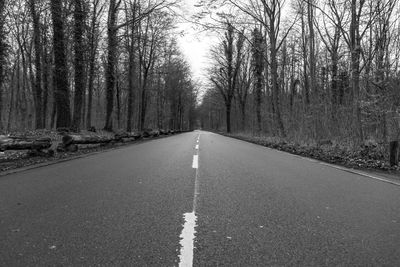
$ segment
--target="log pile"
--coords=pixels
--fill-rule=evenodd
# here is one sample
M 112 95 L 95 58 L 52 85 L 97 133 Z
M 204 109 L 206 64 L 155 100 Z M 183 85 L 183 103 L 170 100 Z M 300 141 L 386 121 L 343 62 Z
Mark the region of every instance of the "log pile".
M 60 128 L 56 130 L 62 137 L 62 141 L 58 143 L 53 143 L 56 147 L 57 152 L 75 152 L 79 149 L 78 145 L 89 145 L 98 144 L 103 145 L 118 142 L 126 142 L 138 140 L 144 138 L 153 138 L 165 135 L 180 133 L 182 131 L 174 130 L 167 130 L 159 129 L 161 130 L 146 129 L 140 132 L 121 132 L 109 137 L 95 134 L 84 134 L 74 133 L 68 128 Z M 54 151 L 50 149 L 52 145 L 52 139 L 47 137 L 41 138 L 29 138 L 22 136 L 19 137 L 6 135 L 0 135 L 0 152 L 7 150 L 28 150 L 29 155 L 53 155 Z
M 149 133 L 151 137 L 156 137 L 160 136 L 160 131 L 158 130 L 151 130 L 153 131 L 149 131 L 151 132 Z
M 168 135 L 168 130 L 160 129 L 159 132 L 160 130 L 160 135 Z
M 132 141 L 138 140 L 142 138 L 142 134 L 138 132 L 124 132 L 120 133 L 116 133 L 114 137 L 115 141 L 119 142 Z
M 53 155 L 53 151 L 49 149 L 52 146 L 51 139 L 46 137 L 34 139 L 21 137 L 16 137 L 10 136 L 0 135 L 0 151 L 3 152 L 7 150 L 28 150 L 30 155 Z
M 150 133 L 152 130 L 150 129 L 146 129 L 142 131 L 141 130 L 141 134 L 143 138 L 149 138 L 151 136 Z
M 62 142 L 58 145 L 57 150 L 59 152 L 74 152 L 78 150 L 78 145 L 82 145 L 82 144 L 86 145 L 93 144 L 109 144 L 115 142 L 115 138 L 108 137 L 102 136 L 87 135 L 75 134 L 69 134 L 65 133 L 62 138 Z

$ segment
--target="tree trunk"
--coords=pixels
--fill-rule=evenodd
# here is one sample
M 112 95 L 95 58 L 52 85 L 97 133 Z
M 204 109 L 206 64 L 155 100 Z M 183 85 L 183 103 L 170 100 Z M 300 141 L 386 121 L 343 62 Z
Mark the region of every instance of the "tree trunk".
M 135 66 L 134 57 L 133 52 L 134 54 L 132 47 L 131 49 L 129 57 L 130 57 L 129 63 L 129 67 L 128 88 L 128 101 L 127 122 L 127 132 L 131 132 L 132 130 L 133 115 L 134 109 L 134 92 Z M 133 43 L 130 45 L 133 46 Z
M 2 107 L 3 109 L 3 100 L 2 102 L 3 97 L 3 93 L 4 73 L 4 67 L 6 63 L 5 60 L 6 56 L 5 29 L 4 30 L 5 22 L 5 16 L 4 12 L 5 8 L 5 0 L 0 0 L 0 36 L 2 36 L 2 38 L 0 38 L 0 129 L 3 129 L 3 123 L 2 118 L 3 112 Z
M 29 3 L 33 24 L 33 40 L 35 52 L 35 58 L 34 63 L 36 70 L 34 80 L 32 85 L 34 93 L 35 118 L 35 128 L 40 129 L 44 128 L 43 121 L 43 111 L 42 75 L 41 53 L 40 28 L 40 16 L 36 9 L 35 2 L 34 0 L 30 0 Z
M 75 57 L 74 61 L 75 69 L 75 84 L 74 107 L 74 112 L 73 116 L 72 127 L 78 132 L 81 126 L 82 116 L 83 99 L 85 88 L 85 70 L 84 66 L 85 56 L 84 58 L 85 50 L 83 38 L 83 34 L 85 25 L 85 13 L 82 0 L 75 0 L 74 3 L 74 47 Z
M 261 105 L 262 99 L 262 95 L 263 77 L 262 73 L 264 68 L 263 60 L 263 50 L 262 46 L 263 38 L 261 32 L 257 29 L 255 29 L 253 34 L 254 36 L 253 60 L 255 65 L 254 68 L 254 73 L 256 82 L 255 83 L 255 105 L 256 109 L 257 127 L 257 132 L 260 133 L 262 129 Z
M 110 4 L 109 8 L 108 19 L 107 31 L 108 37 L 108 50 L 106 71 L 105 75 L 106 83 L 106 114 L 104 130 L 108 131 L 112 131 L 113 127 L 112 119 L 112 115 L 114 107 L 114 92 L 116 79 L 115 76 L 115 68 L 117 61 L 117 51 L 118 43 L 116 22 L 117 24 L 117 14 L 118 6 L 115 0 L 110 0 Z
M 95 56 L 93 58 L 91 54 L 91 56 L 89 70 L 88 92 L 87 112 L 86 117 L 86 128 L 89 129 L 92 127 L 92 116 L 93 96 L 94 78 L 95 58 L 94 60 Z
M 350 39 L 351 61 L 351 74 L 352 72 L 351 84 L 353 95 L 353 125 L 356 143 L 360 143 L 364 140 L 363 133 L 361 117 L 360 92 L 360 66 L 361 46 L 359 28 L 359 18 L 357 14 L 357 10 L 361 11 L 357 4 L 357 0 L 352 0 L 351 9 Z
M 275 17 L 271 17 L 270 26 L 270 32 L 269 36 L 270 42 L 270 52 L 271 72 L 272 90 L 272 94 L 274 114 L 274 119 L 278 132 L 279 136 L 285 137 L 285 132 L 281 115 L 280 100 L 279 92 L 278 77 L 277 51 L 277 43 L 275 29 Z
M 128 88 L 127 121 L 127 132 L 131 132 L 133 127 L 132 126 L 133 121 L 134 105 L 135 86 L 136 74 L 136 68 L 135 47 L 136 41 L 135 37 L 137 26 L 135 22 L 136 18 L 136 10 L 137 6 L 135 2 L 132 11 L 132 22 L 129 26 L 130 33 L 129 42 L 130 42 L 129 47 L 129 67 Z
M 96 57 L 97 53 L 97 44 L 96 33 L 97 21 L 96 23 L 97 17 L 97 9 L 98 1 L 95 1 L 94 3 L 91 22 L 90 29 L 89 44 L 90 42 L 89 51 L 89 64 L 88 87 L 88 100 L 87 105 L 86 124 L 86 128 L 89 129 L 92 127 L 92 115 L 93 97 L 94 81 Z
M 308 53 L 307 44 L 305 25 L 304 19 L 302 14 L 301 19 L 302 33 L 303 39 L 302 37 L 303 63 L 303 70 L 304 82 L 303 87 L 306 111 L 308 111 L 308 108 L 310 104 L 310 99 L 309 82 L 309 78 L 307 65 L 307 57 Z
M 11 87 L 12 89 L 10 93 L 11 94 L 10 101 L 8 116 L 6 131 L 9 132 L 10 132 L 11 128 L 11 124 L 12 116 L 15 104 L 14 101 L 14 97 L 17 92 L 18 94 L 19 78 L 19 56 L 17 56 L 16 63 L 15 61 L 11 79 Z M 16 93 L 15 91 L 14 88 L 15 82 L 17 87 Z M 14 77 L 17 76 L 16 78 Z
M 139 126 L 139 130 L 141 130 L 142 131 L 145 127 L 145 122 L 147 106 L 147 98 L 146 82 L 144 82 L 144 83 L 141 94 L 141 102 L 140 115 Z
M 116 97 L 117 111 L 116 109 L 117 117 L 117 126 L 119 130 L 121 126 L 121 103 L 120 94 L 121 96 L 120 89 L 120 85 L 117 79 L 116 86 Z
M 62 0 L 51 0 L 51 8 L 53 24 L 53 32 L 54 52 L 54 64 L 55 62 L 54 71 L 55 99 L 57 111 L 57 119 L 56 126 L 57 128 L 66 127 L 70 127 L 71 123 L 70 100 L 69 95 L 68 80 L 67 57 L 66 59 L 64 28 L 64 22 L 62 8 Z
M 336 112 L 337 106 L 339 103 L 339 97 L 338 78 L 339 80 L 338 73 L 338 56 L 336 48 L 332 53 L 331 55 L 332 65 L 332 69 L 331 76 L 332 74 L 331 87 L 331 96 L 332 114 L 332 118 L 336 118 Z
M 51 63 L 51 57 L 49 54 L 48 49 L 47 38 L 44 33 L 43 36 L 43 64 L 44 62 L 43 71 L 43 90 L 44 88 L 43 95 L 43 103 L 42 114 L 43 124 L 44 128 L 46 128 L 47 122 L 48 102 L 50 77 Z
M 226 103 L 226 129 L 227 133 L 231 133 L 231 103 L 229 102 L 230 103 Z
M 245 105 L 242 105 L 241 108 L 241 127 L 244 132 L 246 129 L 246 114 Z
M 389 143 L 390 151 L 390 165 L 391 167 L 396 166 L 398 166 L 399 162 L 399 151 L 400 153 L 399 141 L 393 141 Z
M 322 112 L 320 109 L 320 100 L 319 91 L 317 85 L 316 68 L 317 62 L 316 64 L 315 43 L 314 18 L 314 4 L 315 6 L 314 0 L 309 0 L 307 6 L 307 14 L 309 33 L 309 71 L 310 69 L 309 78 L 309 87 L 310 85 L 309 91 L 312 96 L 313 104 L 312 111 L 313 115 L 314 131 L 316 140 L 321 140 L 322 138 L 321 130 L 322 126 L 321 119 Z

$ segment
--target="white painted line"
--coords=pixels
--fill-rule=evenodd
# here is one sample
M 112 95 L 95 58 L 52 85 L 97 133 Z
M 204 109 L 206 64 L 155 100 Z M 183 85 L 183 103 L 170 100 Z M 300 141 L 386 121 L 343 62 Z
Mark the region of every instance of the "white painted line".
M 359 171 L 352 169 L 347 168 L 338 166 L 323 162 L 318 162 L 319 164 L 333 168 L 351 173 L 366 177 L 372 179 L 387 183 L 394 185 L 400 186 L 400 183 L 398 182 L 383 178 L 368 174 L 364 172 Z
M 180 242 L 180 246 L 181 246 L 179 258 L 179 267 L 193 267 L 194 242 L 196 231 L 195 229 L 197 225 L 196 226 L 197 219 L 196 212 L 199 193 L 199 184 L 198 180 L 199 175 L 198 164 L 198 155 L 194 155 L 193 158 L 192 168 L 196 169 L 195 180 L 194 193 L 193 204 L 193 208 L 192 212 L 183 214 L 185 221 L 180 237 L 181 238 Z M 197 140 L 196 150 L 200 149 L 199 148 L 199 137 Z
M 179 266 L 182 267 L 189 267 L 193 266 L 194 241 L 196 230 L 195 230 L 197 218 L 194 211 L 193 212 L 184 214 L 185 223 L 182 232 L 180 236 L 181 240 L 180 241 L 181 248 L 179 258 L 180 259 Z
M 193 158 L 192 168 L 197 169 L 198 169 L 198 155 L 194 155 Z
M 199 192 L 199 170 L 197 167 L 196 171 L 195 182 L 194 192 L 193 205 L 193 212 L 195 212 L 196 214 L 197 208 L 198 198 L 200 193 Z
M 364 172 L 353 169 L 348 168 L 339 166 L 337 165 L 326 163 L 325 162 L 302 156 L 279 150 L 266 147 L 267 149 L 277 151 L 281 153 L 288 154 L 297 158 L 298 158 L 322 165 L 333 168 L 350 173 L 362 176 L 368 178 L 387 183 L 398 186 L 400 186 L 400 182 L 398 182 L 388 179 L 372 175 L 369 174 Z

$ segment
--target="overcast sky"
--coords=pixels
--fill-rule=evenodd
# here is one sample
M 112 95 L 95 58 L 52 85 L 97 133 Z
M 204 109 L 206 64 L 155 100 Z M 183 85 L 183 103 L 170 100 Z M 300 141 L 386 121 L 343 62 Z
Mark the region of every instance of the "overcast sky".
M 193 77 L 195 81 L 206 81 L 206 76 L 205 70 L 207 67 L 208 57 L 209 51 L 212 45 L 216 44 L 216 37 L 212 37 L 209 33 L 201 32 L 199 30 L 195 30 L 193 23 L 187 22 L 180 22 L 179 25 L 179 31 L 183 31 L 185 33 L 179 36 L 178 39 L 179 46 L 181 47 L 183 53 L 190 65 L 192 70 Z M 197 0 L 184 0 L 182 4 L 183 12 L 182 12 L 185 18 L 188 19 L 199 9 L 195 7 Z

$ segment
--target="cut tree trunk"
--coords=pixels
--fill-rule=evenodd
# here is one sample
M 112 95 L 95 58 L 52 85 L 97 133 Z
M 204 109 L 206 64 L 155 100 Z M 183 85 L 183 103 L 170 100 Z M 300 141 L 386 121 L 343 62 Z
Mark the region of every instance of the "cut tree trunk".
M 33 139 L 23 138 L 25 139 L 20 138 L 5 136 L 0 136 L 0 151 L 13 150 L 33 150 L 40 151 L 45 149 L 49 149 L 51 146 L 51 139 L 49 138 Z
M 154 130 L 150 132 L 150 134 L 152 137 L 156 137 L 160 136 L 160 131 L 158 130 Z
M 138 132 L 125 132 L 121 133 L 115 134 L 114 139 L 117 141 L 123 141 L 124 139 L 128 139 L 135 140 L 140 139 L 142 136 L 142 134 Z
M 67 134 L 63 136 L 62 141 L 64 146 L 67 147 L 70 145 L 74 144 L 78 145 L 79 144 L 101 144 L 110 143 L 114 141 L 115 139 L 113 138 L 101 136 L 84 135 L 74 134 Z
M 394 141 L 390 142 L 390 165 L 391 167 L 396 166 L 398 166 L 399 162 L 399 154 L 400 150 L 399 141 Z
M 104 144 L 108 144 L 113 142 L 116 140 L 112 137 L 98 136 L 87 135 L 73 134 L 64 134 L 62 138 L 62 143 L 60 143 L 57 147 L 57 151 L 60 152 L 76 152 L 78 149 L 78 145 Z

